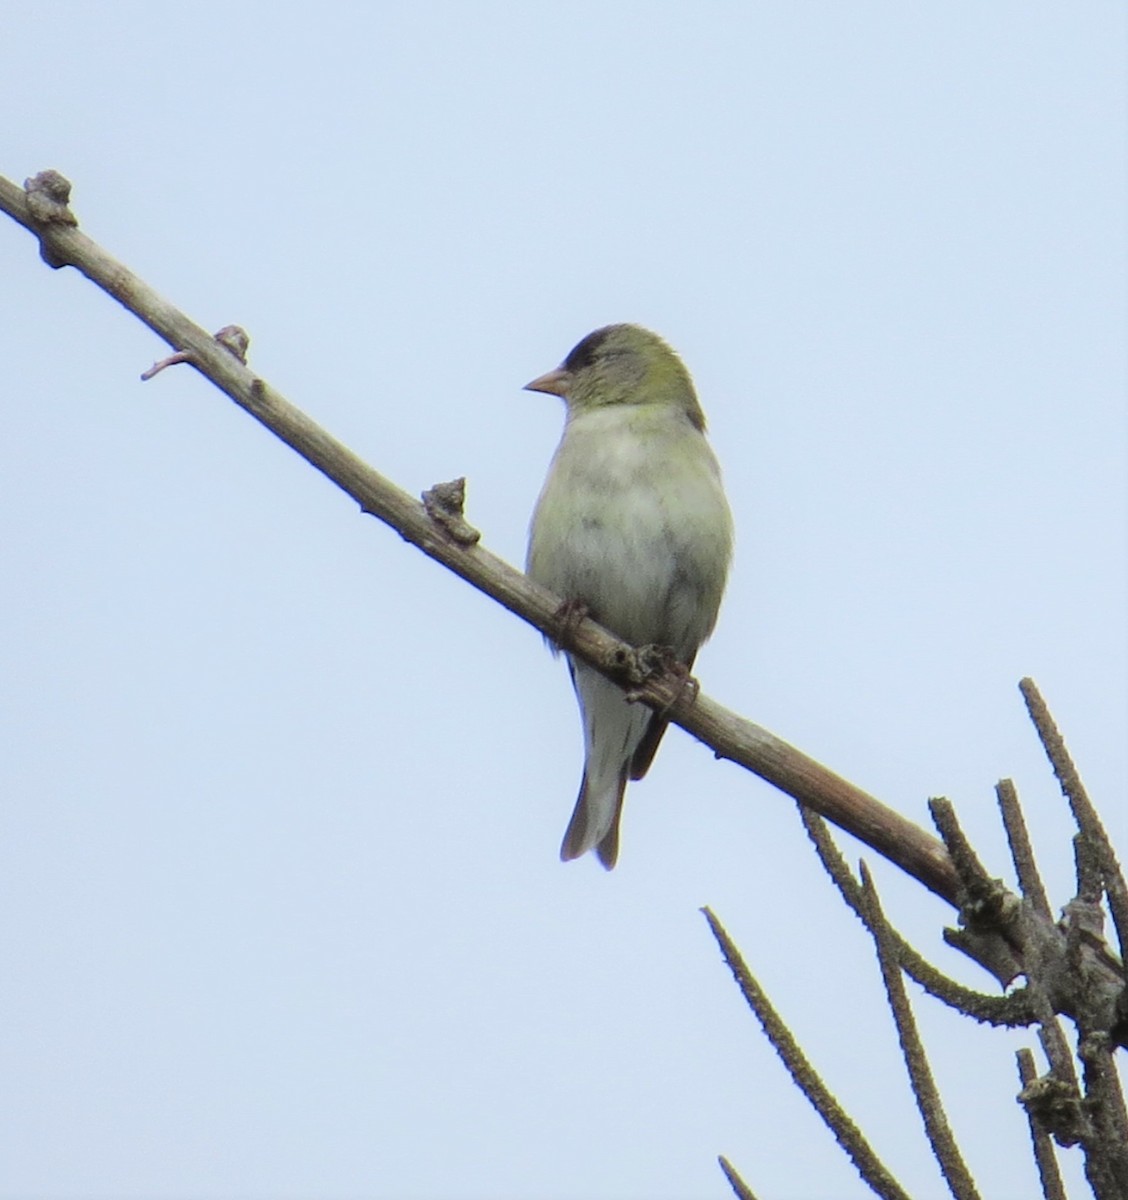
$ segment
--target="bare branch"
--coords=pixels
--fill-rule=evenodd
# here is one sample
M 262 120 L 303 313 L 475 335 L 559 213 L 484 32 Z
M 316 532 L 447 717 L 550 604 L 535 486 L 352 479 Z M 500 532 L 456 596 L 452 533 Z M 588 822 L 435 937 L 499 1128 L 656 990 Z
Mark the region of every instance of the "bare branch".
M 951 802 L 941 796 L 929 800 L 930 813 L 953 862 L 962 886 L 961 911 L 984 909 L 987 919 L 995 919 L 995 910 L 1004 900 L 1006 890 L 1000 882 L 989 875 L 959 825 Z
M 871 875 L 863 861 L 861 865 L 862 883 L 868 919 L 867 924 L 873 935 L 887 995 L 913 1090 L 930 1145 L 952 1194 L 958 1200 L 979 1200 L 979 1194 L 953 1135 L 920 1038 L 905 989 L 895 949 Z
M 1041 1009 L 1039 1016 L 1041 1022 L 1039 1032 L 1040 1040 L 1053 1074 L 1056 1078 L 1069 1085 L 1075 1095 L 1080 1095 L 1079 1081 L 1066 1037 L 1048 1001 Z
M 1027 998 L 1041 1027 L 1040 1036 L 1056 1077 L 1077 1091 L 1077 1083 L 1068 1046 L 1054 1014 L 1068 1014 L 1082 1031 L 1110 1033 L 1119 1044 L 1128 1044 L 1128 1029 L 1122 1017 L 1125 1000 L 1124 968 L 1101 937 L 1102 913 L 1095 901 L 1078 898 L 1066 906 L 1061 926 L 988 876 L 960 829 L 950 802 L 938 799 L 930 802 L 933 815 L 960 874 L 965 899 L 960 911 L 967 928 L 958 932 L 945 930 L 945 940 L 983 961 L 981 955 L 1000 954 L 1000 967 L 1009 956 L 1017 973 L 1025 973 Z M 1095 888 L 1094 870 L 1086 867 L 1083 854 L 1077 862 L 1090 892 Z M 1080 837 L 1079 846 L 1091 846 L 1089 838 Z
M 1084 1105 L 1090 1118 L 1090 1138 L 1086 1143 L 1086 1168 L 1099 1196 L 1128 1197 L 1128 1118 L 1113 1056 L 1113 1046 L 1109 1037 L 1101 1032 L 1080 1039 L 1077 1053 L 1083 1065 L 1084 1091 Z
M 864 1136 L 827 1088 L 747 967 L 739 951 L 711 910 L 707 907 L 702 910 L 743 995 L 793 1079 L 834 1135 L 871 1189 L 885 1200 L 908 1200 L 908 1196 L 878 1158 Z
M 1025 1026 L 1033 1023 L 1034 1017 L 1024 988 L 1003 996 L 992 996 L 965 987 L 945 975 L 910 945 L 891 925 L 888 930 L 900 967 L 931 995 L 953 1008 L 983 1023 L 1007 1026 Z M 824 820 L 808 808 L 800 806 L 800 814 L 820 860 L 838 889 L 844 901 L 869 930 L 868 917 L 862 889 L 834 842 Z M 988 970 L 992 969 L 994 960 L 984 961 L 977 959 Z M 960 945 L 960 949 L 972 953 L 976 947 Z M 1000 982 L 1008 982 L 1013 972 Z
M 1042 880 L 1038 871 L 1031 842 L 1013 781 L 1005 778 L 996 785 L 996 794 L 1021 892 L 1039 914 L 1046 918 L 1052 918 L 1052 913 Z
M 723 1156 L 718 1156 L 718 1162 L 725 1176 L 738 1200 L 757 1200 L 756 1196 L 743 1180 L 727 1158 Z
M 955 865 L 961 883 L 960 915 L 967 928 L 960 930 L 944 930 L 945 941 L 982 961 L 990 961 L 997 978 L 1004 980 L 1014 979 L 1023 969 L 1021 953 L 1014 953 L 1020 943 L 1014 935 L 1014 926 L 1021 913 L 1021 902 L 998 880 L 989 876 L 960 828 L 951 803 L 946 798 L 933 798 L 929 803 L 930 812 Z
M 1058 1164 L 1052 1140 L 1040 1119 L 1036 1107 L 1025 1105 L 1036 1162 L 1045 1200 L 1068 1200 Z M 1019 1073 L 1024 1093 L 1036 1082 L 1037 1074 L 1033 1054 L 1029 1049 L 1019 1049 L 1016 1056 Z
M 1059 730 L 1038 688 L 1032 679 L 1024 677 L 1019 686 L 1031 718 L 1080 831 L 1099 849 L 1105 887 L 1122 957 L 1128 952 L 1128 886 L 1111 842 L 1096 811 L 1089 798 Z

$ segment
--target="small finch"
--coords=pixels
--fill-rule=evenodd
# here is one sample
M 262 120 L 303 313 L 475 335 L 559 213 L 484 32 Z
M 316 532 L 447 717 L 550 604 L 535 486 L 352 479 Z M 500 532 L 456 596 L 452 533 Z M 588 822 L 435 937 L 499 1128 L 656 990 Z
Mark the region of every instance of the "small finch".
M 688 673 L 697 652 L 714 628 L 731 558 L 733 529 L 717 462 L 705 438 L 705 420 L 689 374 L 673 350 L 655 334 L 632 324 L 617 324 L 590 333 L 568 355 L 562 366 L 526 384 L 526 389 L 560 396 L 566 404 L 565 428 L 532 517 L 527 562 L 528 575 L 632 645 L 667 647 Z M 642 779 L 650 765 L 668 722 L 641 703 L 630 703 L 621 689 L 584 663 L 567 655 L 584 727 L 585 763 L 578 798 L 560 850 L 563 861 L 577 858 L 593 848 L 607 870 L 616 864 L 624 793 L 628 779 Z

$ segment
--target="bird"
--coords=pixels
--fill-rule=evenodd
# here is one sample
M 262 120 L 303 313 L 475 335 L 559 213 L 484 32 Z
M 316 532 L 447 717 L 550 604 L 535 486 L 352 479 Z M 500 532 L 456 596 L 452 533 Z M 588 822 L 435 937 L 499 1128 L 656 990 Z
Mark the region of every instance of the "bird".
M 585 614 L 634 647 L 661 646 L 688 679 L 697 652 L 714 630 L 733 552 L 733 523 L 718 463 L 705 437 L 706 422 L 689 373 L 674 350 L 660 336 L 635 324 L 612 324 L 589 333 L 568 354 L 561 365 L 526 384 L 524 390 L 559 396 L 565 403 L 565 426 L 531 519 L 526 565 L 527 575 L 562 599 L 562 611 Z M 566 862 L 593 850 L 607 871 L 617 864 L 623 801 L 628 780 L 641 780 L 650 766 L 667 725 L 664 715 L 629 700 L 622 689 L 576 657 L 565 655 L 580 709 L 586 757 L 579 792 L 559 853 Z

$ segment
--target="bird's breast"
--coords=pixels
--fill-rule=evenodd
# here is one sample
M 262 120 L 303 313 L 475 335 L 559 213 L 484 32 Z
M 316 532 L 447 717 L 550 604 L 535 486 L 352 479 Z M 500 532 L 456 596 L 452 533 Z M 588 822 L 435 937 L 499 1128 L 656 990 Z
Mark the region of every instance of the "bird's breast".
M 731 521 L 721 488 L 719 470 L 704 437 L 680 416 L 647 414 L 629 409 L 588 412 L 570 421 L 554 459 L 532 521 L 528 567 L 531 577 L 565 598 L 583 600 L 595 619 L 632 644 L 663 643 L 689 657 L 707 636 L 715 620 L 731 549 Z

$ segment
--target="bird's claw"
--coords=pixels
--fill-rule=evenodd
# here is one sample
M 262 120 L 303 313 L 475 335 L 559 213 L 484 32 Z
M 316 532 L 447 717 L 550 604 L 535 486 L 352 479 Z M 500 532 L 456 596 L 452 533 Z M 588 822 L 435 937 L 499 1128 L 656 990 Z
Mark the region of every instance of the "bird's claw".
M 634 702 L 644 698 L 648 690 L 647 685 L 668 680 L 677 685 L 671 701 L 660 712 L 664 715 L 680 700 L 688 689 L 694 699 L 700 690 L 697 680 L 692 676 L 688 667 L 669 646 L 651 644 L 633 649 L 630 659 L 625 665 L 629 681 L 636 686 L 626 692 L 627 700 Z
M 574 636 L 580 625 L 589 615 L 589 609 L 585 601 L 575 598 L 563 600 L 553 615 L 553 621 L 556 627 L 553 639 L 559 646 Z

